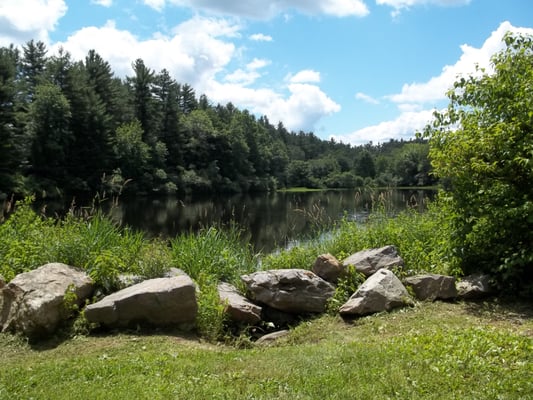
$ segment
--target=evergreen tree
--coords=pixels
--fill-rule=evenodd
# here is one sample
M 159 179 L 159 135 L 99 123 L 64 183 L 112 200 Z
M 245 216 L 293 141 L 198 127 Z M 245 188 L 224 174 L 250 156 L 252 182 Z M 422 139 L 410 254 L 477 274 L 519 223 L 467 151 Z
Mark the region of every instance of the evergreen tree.
M 68 157 L 67 153 L 73 138 L 70 129 L 71 110 L 69 102 L 58 87 L 50 83 L 45 83 L 36 87 L 34 99 L 29 109 L 29 120 L 28 129 L 32 139 L 31 156 L 31 172 L 37 178 L 36 182 L 39 188 L 49 189 L 53 187 L 61 188 L 66 186 L 66 169 Z
M 47 52 L 46 45 L 41 41 L 36 42 L 31 39 L 23 48 L 23 56 L 21 62 L 21 70 L 23 83 L 27 101 L 31 102 L 35 94 L 37 86 L 43 81 L 43 77 L 47 60 L 46 56 Z
M 0 193 L 7 193 L 14 190 L 18 191 L 23 190 L 19 185 L 17 181 L 22 171 L 20 168 L 25 159 L 25 148 L 23 139 L 17 122 L 16 113 L 17 92 L 16 77 L 19 54 L 17 50 L 12 46 L 8 48 L 0 48 Z

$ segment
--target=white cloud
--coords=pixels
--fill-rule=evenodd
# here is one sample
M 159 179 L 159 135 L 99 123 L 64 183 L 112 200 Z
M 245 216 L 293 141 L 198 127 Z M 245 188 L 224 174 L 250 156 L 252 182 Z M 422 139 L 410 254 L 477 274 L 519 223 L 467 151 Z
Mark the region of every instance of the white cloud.
M 361 92 L 357 92 L 359 93 L 356 93 L 355 97 L 357 100 L 361 100 L 370 104 L 375 104 L 375 105 L 379 104 L 379 101 L 371 96 Z
M 294 130 L 312 131 L 319 120 L 323 117 L 340 111 L 341 106 L 334 101 L 323 92 L 318 86 L 305 83 L 292 83 L 287 86 L 291 96 L 285 99 L 279 98 L 268 107 L 265 113 L 271 121 L 275 122 L 282 121 L 287 128 Z
M 345 135 L 334 135 L 335 140 L 356 145 L 364 144 L 371 141 L 374 143 L 383 143 L 388 141 L 393 138 L 398 139 L 402 138 L 407 139 L 413 138 L 415 133 L 422 130 L 425 126 L 432 118 L 434 110 L 425 110 L 416 112 L 411 111 L 402 113 L 395 119 L 391 121 L 385 121 L 378 124 L 360 129 L 352 133 Z
M 488 70 L 490 67 L 490 60 L 492 55 L 503 48 L 502 39 L 506 32 L 511 31 L 521 31 L 528 32 L 533 34 L 533 29 L 514 28 L 509 22 L 503 22 L 486 40 L 480 48 L 476 48 L 465 44 L 461 46 L 462 53 L 459 59 L 455 64 L 445 66 L 440 75 L 433 77 L 428 82 L 404 84 L 400 93 L 387 96 L 388 99 L 404 107 L 416 105 L 429 105 L 434 106 L 436 103 L 446 99 L 446 92 L 452 87 L 454 82 L 461 76 L 468 76 L 475 73 L 477 65 Z
M 485 41 L 479 49 L 465 44 L 461 46 L 462 53 L 459 59 L 455 64 L 444 67 L 440 75 L 433 77 L 426 82 L 419 82 L 403 85 L 401 92 L 384 97 L 396 104 L 400 113 L 398 117 L 393 120 L 360 129 L 350 134 L 334 136 L 335 138 L 344 142 L 355 144 L 365 143 L 371 140 L 375 142 L 383 142 L 393 138 L 412 138 L 416 132 L 423 129 L 432 118 L 433 108 L 443 106 L 447 100 L 446 93 L 460 76 L 468 76 L 476 73 L 476 64 L 490 73 L 490 58 L 504 47 L 502 40 L 506 32 L 510 31 L 533 34 L 533 28 L 518 28 L 513 26 L 508 22 L 503 22 Z M 367 95 L 360 93 L 355 96 L 364 101 Z
M 207 91 L 208 96 L 211 100 L 224 104 L 230 101 L 236 105 L 258 115 L 266 115 L 272 123 L 283 122 L 284 126 L 291 130 L 298 131 L 312 131 L 319 120 L 323 117 L 340 111 L 341 107 L 317 86 L 312 84 L 289 84 L 286 89 L 290 92 L 287 96 L 268 88 L 252 89 L 239 84 L 231 83 L 222 83 L 212 80 Z
M 247 86 L 255 82 L 261 75 L 257 70 L 265 67 L 270 64 L 269 60 L 255 58 L 253 61 L 246 65 L 245 69 L 239 69 L 225 76 L 224 79 L 227 82 L 239 84 Z
M 131 64 L 135 59 L 141 58 L 149 68 L 159 71 L 165 67 L 179 83 L 187 83 L 193 86 L 198 94 L 206 94 L 211 101 L 223 104 L 230 102 L 241 108 L 245 108 L 258 115 L 267 115 L 270 120 L 276 123 L 281 120 L 287 128 L 295 130 L 313 130 L 315 124 L 323 117 L 340 110 L 340 106 L 316 85 L 320 80 L 320 73 L 310 70 L 303 70 L 289 77 L 278 90 L 250 86 L 268 71 L 262 71 L 272 62 L 266 59 L 256 58 L 220 78 L 218 76 L 228 70 L 231 63 L 240 59 L 238 52 L 231 39 L 240 36 L 242 28 L 237 24 L 224 19 L 195 17 L 174 28 L 171 37 L 156 33 L 150 40 L 141 40 L 128 31 L 118 29 L 112 20 L 101 27 L 86 27 L 73 34 L 64 42 L 56 43 L 51 50 L 56 50 L 61 46 L 72 54 L 74 59 L 83 59 L 90 49 L 94 49 L 111 64 L 114 72 L 121 77 L 133 75 Z
M 12 43 L 16 44 L 20 44 L 32 39 L 40 40 L 48 44 L 48 32 L 54 30 L 56 25 L 60 18 L 64 16 L 67 10 L 67 6 L 64 0 L 1 0 L 0 7 L 0 45 L 4 46 Z
M 113 2 L 113 0 L 91 0 L 91 3 L 105 7 L 111 7 Z
M 143 0 L 143 3 L 152 8 L 158 11 L 162 11 L 165 6 L 166 0 Z
M 180 82 L 190 84 L 201 92 L 203 83 L 225 67 L 232 58 L 236 47 L 230 42 L 223 40 L 228 37 L 234 37 L 238 32 L 238 27 L 231 24 L 227 21 L 196 17 L 183 23 L 175 28 L 173 36 L 169 37 L 159 34 L 148 40 L 140 40 L 128 31 L 117 29 L 113 21 L 109 21 L 102 27 L 85 27 L 75 33 L 64 42 L 55 43 L 54 48 L 61 46 L 70 52 L 75 59 L 83 59 L 90 49 L 94 49 L 106 60 L 111 64 L 116 74 L 122 77 L 132 74 L 131 62 L 141 57 L 147 66 L 158 71 L 165 68 Z
M 472 0 L 376 0 L 376 4 L 381 5 L 385 5 L 389 6 L 393 8 L 391 15 L 394 17 L 400 14 L 402 10 L 406 10 L 414 6 L 431 5 L 441 6 L 445 7 L 450 6 L 464 6 L 469 4 Z
M 300 71 L 294 75 L 289 74 L 285 79 L 285 80 L 295 84 L 300 83 L 317 83 L 321 80 L 319 72 L 312 70 L 304 70 Z
M 253 34 L 249 36 L 250 40 L 255 41 L 260 41 L 269 42 L 273 41 L 273 38 L 271 36 L 260 33 L 256 33 L 258 34 Z
M 179 0 L 142 0 L 145 4 L 157 10 L 162 10 L 165 5 L 173 5 L 197 9 L 219 14 L 253 18 L 258 19 L 267 19 L 284 13 L 291 10 L 307 14 L 317 15 L 321 14 L 339 17 L 357 16 L 360 17 L 366 16 L 369 12 L 368 8 L 363 0 L 279 0 L 275 1 L 263 0 Z
M 265 59 L 262 59 L 254 58 L 247 66 L 248 69 L 252 69 L 254 70 L 265 67 L 270 64 L 270 61 Z

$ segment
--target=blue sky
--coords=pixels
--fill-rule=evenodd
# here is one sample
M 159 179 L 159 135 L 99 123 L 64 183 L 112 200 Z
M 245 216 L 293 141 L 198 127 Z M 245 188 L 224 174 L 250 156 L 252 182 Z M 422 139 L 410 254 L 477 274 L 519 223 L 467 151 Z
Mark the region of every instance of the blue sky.
M 122 77 L 131 75 L 131 62 L 141 57 L 149 67 L 157 71 L 166 68 L 178 82 L 191 84 L 199 94 L 205 93 L 214 104 L 231 102 L 258 115 L 266 115 L 273 124 L 281 120 L 289 129 L 311 131 L 325 139 L 332 137 L 346 143 L 359 144 L 411 137 L 430 119 L 432 111 L 446 106 L 445 93 L 457 76 L 473 73 L 475 63 L 487 67 L 491 55 L 501 47 L 501 36 L 509 30 L 533 33 L 533 1 L 527 0 L 168 0 L 0 0 L 0 45 L 23 44 L 30 39 L 43 40 L 53 54 L 60 46 L 69 51 L 75 59 L 83 59 L 90 49 L 94 49 L 111 64 L 116 74 Z

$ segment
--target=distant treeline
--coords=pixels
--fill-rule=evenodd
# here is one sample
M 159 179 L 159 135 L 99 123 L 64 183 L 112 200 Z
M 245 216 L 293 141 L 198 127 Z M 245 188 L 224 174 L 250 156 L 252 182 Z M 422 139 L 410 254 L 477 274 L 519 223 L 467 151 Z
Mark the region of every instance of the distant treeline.
M 115 76 L 108 62 L 91 49 L 83 61 L 73 60 L 69 53 L 62 51 L 49 57 L 45 43 L 30 41 L 19 50 L 14 45 L 0 48 L 0 195 L 37 193 L 52 196 L 74 192 L 115 192 L 123 189 L 135 193 L 208 192 L 262 191 L 301 186 L 309 187 L 348 188 L 371 184 L 382 186 L 412 186 L 433 184 L 428 159 L 428 144 L 422 141 L 394 141 L 377 145 L 369 144 L 356 147 L 333 141 L 323 141 L 310 132 L 289 132 L 280 121 L 276 126 L 264 116 L 258 118 L 245 110 L 240 110 L 230 103 L 213 105 L 205 95 L 198 96 L 190 85 L 176 82 L 166 70 L 155 72 L 138 59 L 132 65 L 132 75 L 122 79 Z

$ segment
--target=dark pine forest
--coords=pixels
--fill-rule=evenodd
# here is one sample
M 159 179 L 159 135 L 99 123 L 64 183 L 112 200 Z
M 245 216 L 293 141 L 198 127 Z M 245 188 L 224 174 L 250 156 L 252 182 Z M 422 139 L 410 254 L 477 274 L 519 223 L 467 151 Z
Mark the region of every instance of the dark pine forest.
M 30 41 L 20 49 L 12 46 L 0 48 L 0 196 L 33 194 L 55 197 L 69 193 L 118 192 L 152 194 L 163 194 L 181 192 L 240 192 L 273 190 L 289 187 L 332 188 L 351 188 L 366 185 L 389 186 L 417 186 L 434 184 L 428 159 L 428 144 L 422 140 L 400 141 L 392 140 L 386 143 L 357 146 L 320 139 L 311 132 L 295 132 L 287 130 L 281 121 L 271 122 L 264 116 L 256 116 L 231 104 L 214 104 L 203 94 L 198 95 L 190 85 L 176 81 L 167 70 L 156 72 L 139 59 L 132 63 L 131 75 L 123 79 L 115 75 L 109 63 L 91 49 L 83 60 L 73 60 L 70 54 L 63 51 L 51 56 L 43 42 Z

